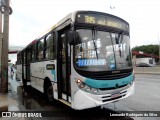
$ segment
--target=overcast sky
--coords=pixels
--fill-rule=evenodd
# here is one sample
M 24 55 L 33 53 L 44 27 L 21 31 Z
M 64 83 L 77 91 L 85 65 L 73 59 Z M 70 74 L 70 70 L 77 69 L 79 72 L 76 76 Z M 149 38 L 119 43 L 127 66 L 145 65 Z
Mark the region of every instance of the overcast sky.
M 116 15 L 124 19 L 129 22 L 130 26 L 130 31 L 131 47 L 138 45 L 154 44 L 158 44 L 158 34 L 160 37 L 160 13 L 159 15 L 160 9 L 160 1 L 158 0 L 11 0 L 10 6 L 11 6 L 13 10 L 13 14 L 11 15 L 10 16 L 10 27 L 9 44 L 12 45 L 26 45 L 28 44 L 46 30 L 55 24 L 64 17 L 71 12 L 77 10 L 91 10 L 104 12 Z

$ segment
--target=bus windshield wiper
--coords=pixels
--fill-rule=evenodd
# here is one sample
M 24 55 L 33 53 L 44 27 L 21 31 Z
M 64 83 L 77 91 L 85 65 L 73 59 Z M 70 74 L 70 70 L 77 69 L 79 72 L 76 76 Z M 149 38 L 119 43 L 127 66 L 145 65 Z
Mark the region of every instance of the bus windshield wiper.
M 95 41 L 97 37 L 95 31 L 96 30 L 92 30 L 92 38 L 94 46 L 94 49 L 96 53 L 96 58 L 98 59 L 97 47 Z
M 116 45 L 117 43 L 119 48 L 119 52 L 120 58 L 122 56 L 120 47 L 121 47 L 120 43 L 122 43 L 123 39 L 123 31 L 119 33 L 118 36 L 117 40 L 116 41 Z

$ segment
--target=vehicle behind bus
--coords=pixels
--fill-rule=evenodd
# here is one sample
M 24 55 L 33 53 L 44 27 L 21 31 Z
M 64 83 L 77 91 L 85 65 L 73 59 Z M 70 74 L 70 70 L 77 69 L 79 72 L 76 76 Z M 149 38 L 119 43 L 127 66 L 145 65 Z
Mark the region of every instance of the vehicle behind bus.
M 136 58 L 136 66 L 139 67 L 151 67 L 155 66 L 156 62 L 155 64 L 155 59 L 153 58 L 148 57 L 146 58 Z

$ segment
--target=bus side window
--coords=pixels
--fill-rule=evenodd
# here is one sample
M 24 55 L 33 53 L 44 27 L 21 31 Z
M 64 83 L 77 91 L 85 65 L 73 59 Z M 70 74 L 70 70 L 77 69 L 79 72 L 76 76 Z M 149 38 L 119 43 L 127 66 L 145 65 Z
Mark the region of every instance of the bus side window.
M 37 47 L 37 52 L 36 50 L 37 54 L 36 55 L 37 61 L 39 61 L 43 60 L 43 55 L 44 43 L 44 39 L 42 39 L 38 42 Z
M 18 52 L 17 57 L 17 63 L 15 64 L 19 64 L 20 60 L 19 57 L 20 59 L 19 55 L 20 56 Z
M 44 51 L 45 55 L 45 59 L 50 60 L 50 59 L 54 59 L 55 58 L 55 54 L 54 50 L 55 44 L 53 43 L 55 43 L 53 34 L 49 34 L 48 36 L 47 34 L 45 47 Z
M 31 61 L 34 62 L 35 62 L 35 54 L 36 48 L 36 44 L 34 44 L 31 49 Z

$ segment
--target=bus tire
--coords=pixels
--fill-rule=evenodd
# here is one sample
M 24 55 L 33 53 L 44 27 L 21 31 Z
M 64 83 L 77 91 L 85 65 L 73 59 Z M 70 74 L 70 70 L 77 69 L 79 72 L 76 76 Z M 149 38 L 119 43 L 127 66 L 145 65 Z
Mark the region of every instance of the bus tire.
M 47 82 L 45 85 L 45 94 L 49 102 L 53 102 L 54 100 L 53 86 L 52 86 L 51 82 Z

